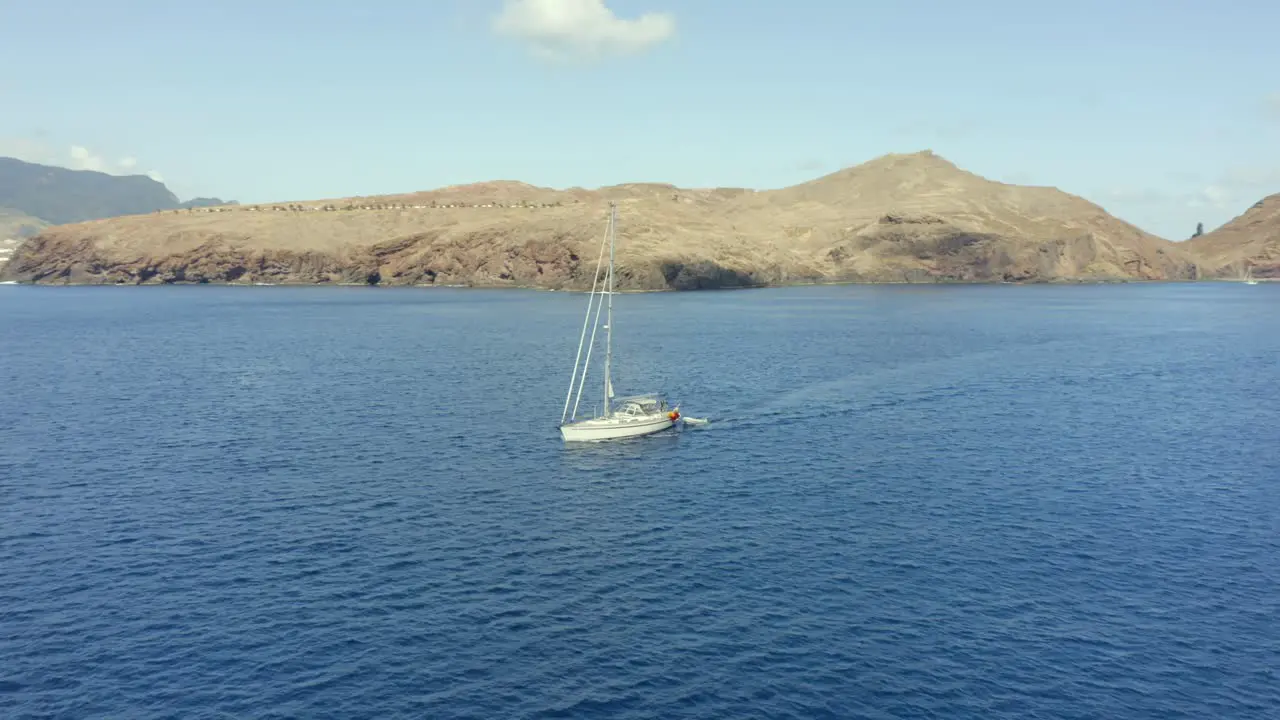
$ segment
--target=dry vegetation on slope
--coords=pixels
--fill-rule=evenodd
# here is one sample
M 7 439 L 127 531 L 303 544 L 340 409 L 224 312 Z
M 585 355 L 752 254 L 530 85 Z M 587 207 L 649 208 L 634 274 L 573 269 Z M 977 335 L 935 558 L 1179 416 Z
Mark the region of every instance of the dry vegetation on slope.
M 927 151 L 883 157 L 800 185 L 773 191 L 731 189 L 693 190 L 658 184 L 630 184 L 591 190 L 554 190 L 513 182 L 481 183 L 403 195 L 158 213 L 54 227 L 26 243 L 4 271 L 7 278 L 44 283 L 238 282 L 514 286 L 578 288 L 590 286 L 609 201 L 619 202 L 618 286 L 622 289 L 686 289 L 827 281 L 911 282 L 1193 279 L 1198 270 L 1186 250 L 1115 218 L 1094 204 L 1051 188 L 1014 186 L 985 180 Z

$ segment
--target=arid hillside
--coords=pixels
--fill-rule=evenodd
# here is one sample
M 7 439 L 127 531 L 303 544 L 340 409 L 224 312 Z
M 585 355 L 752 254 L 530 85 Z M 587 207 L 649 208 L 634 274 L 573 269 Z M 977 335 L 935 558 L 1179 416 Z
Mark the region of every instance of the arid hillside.
M 685 189 L 663 184 L 629 184 L 596 189 L 553 190 L 504 180 L 399 195 L 169 211 L 52 227 L 23 244 L 3 273 L 6 279 L 43 283 L 348 283 L 589 288 L 610 200 L 619 203 L 618 284 L 620 289 L 689 289 L 832 281 L 879 282 L 1149 280 L 1197 278 L 1197 264 L 1184 247 L 1150 235 L 1083 199 L 1051 188 L 1015 186 L 991 181 L 965 171 L 929 151 L 887 156 L 781 190 Z
M 1280 193 L 1262 199 L 1245 212 L 1216 230 L 1185 242 L 1199 259 L 1204 270 L 1213 277 L 1233 278 L 1243 277 L 1247 268 L 1254 278 L 1280 279 Z

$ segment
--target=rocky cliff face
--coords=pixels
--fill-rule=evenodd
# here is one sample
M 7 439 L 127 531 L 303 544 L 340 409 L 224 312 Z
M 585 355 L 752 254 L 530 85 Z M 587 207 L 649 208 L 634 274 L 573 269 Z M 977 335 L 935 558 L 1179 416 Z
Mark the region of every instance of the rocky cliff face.
M 1112 217 L 1096 205 L 1054 189 L 999 184 L 964 171 L 930 152 L 886 156 L 792 188 L 761 192 L 739 189 L 692 190 L 657 184 L 629 184 L 593 190 L 554 190 L 510 182 L 492 182 L 396 196 L 172 211 L 53 227 L 25 243 L 3 273 L 6 278 L 38 283 L 172 283 L 179 282 L 360 283 L 398 285 L 457 285 L 586 288 L 591 285 L 610 200 L 619 203 L 618 284 L 619 289 L 695 289 L 829 281 L 907 282 L 1194 279 L 1199 271 L 1190 252 Z
M 1215 230 L 1183 243 L 1198 257 L 1209 275 L 1224 278 L 1240 278 L 1248 270 L 1256 279 L 1280 279 L 1280 193 L 1262 199 L 1242 214 Z

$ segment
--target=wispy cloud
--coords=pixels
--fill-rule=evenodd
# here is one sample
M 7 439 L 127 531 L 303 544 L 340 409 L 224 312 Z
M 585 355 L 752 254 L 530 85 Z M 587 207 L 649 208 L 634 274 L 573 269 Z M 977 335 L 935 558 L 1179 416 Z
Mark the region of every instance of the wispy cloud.
M 1205 208 L 1219 210 L 1228 209 L 1234 199 L 1234 194 L 1231 189 L 1220 185 L 1208 185 L 1189 194 L 1186 206 L 1194 209 Z
M 134 174 L 143 174 L 157 182 L 164 182 L 164 178 L 155 170 L 149 170 L 145 173 L 140 173 L 138 159 L 131 155 L 126 155 L 118 160 L 110 161 L 105 156 L 82 145 L 73 145 L 62 151 L 55 150 L 54 146 L 38 137 L 10 137 L 0 136 L 0 156 L 17 159 L 32 163 L 76 170 L 93 170 L 113 176 L 134 176 Z
M 16 137 L 4 136 L 0 138 L 0 156 L 11 157 L 27 162 L 46 164 L 51 164 L 55 162 L 55 154 L 46 142 L 37 138 L 21 136 Z
M 526 44 L 534 54 L 547 59 L 562 60 L 577 58 L 594 58 L 611 54 L 617 55 L 634 54 L 647 50 L 671 38 L 675 32 L 675 18 L 667 13 L 647 13 L 631 19 L 620 18 L 601 0 L 506 0 L 500 13 L 493 18 L 492 30 L 499 35 L 514 38 Z
M 140 163 L 136 157 L 124 156 L 114 162 L 108 161 L 105 155 L 94 151 L 86 146 L 74 144 L 59 152 L 42 139 L 27 137 L 0 137 L 0 156 L 12 157 L 27 162 L 69 168 L 67 169 L 94 171 L 115 175 L 126 175 L 143 174 L 159 182 L 163 182 L 162 176 L 154 169 L 141 174 L 138 169 Z
M 131 156 L 124 157 L 112 164 L 101 155 L 93 152 L 84 146 L 74 145 L 69 148 L 68 155 L 70 159 L 66 166 L 72 169 L 81 170 L 88 170 L 117 175 L 133 175 L 138 164 L 137 159 Z M 149 170 L 144 174 L 157 182 L 163 182 L 163 178 L 157 170 Z
M 1201 177 L 1199 186 L 1181 189 L 1133 188 L 1112 188 L 1099 194 L 1105 200 L 1136 206 L 1148 206 L 1199 210 L 1228 211 L 1241 210 L 1253 204 L 1260 198 L 1280 191 L 1280 168 L 1265 166 L 1241 166 L 1227 169 L 1210 182 Z
M 1010 184 L 1018 185 L 1031 186 L 1035 184 L 1033 175 L 1027 171 L 1019 170 L 1015 170 L 1005 174 L 1003 177 L 999 178 L 1000 181 Z
M 1150 188 L 1112 188 L 1101 193 L 1102 198 L 1108 202 L 1116 202 L 1138 206 L 1161 206 L 1197 209 L 1227 209 L 1235 194 L 1230 189 L 1221 185 L 1211 184 L 1195 189 L 1178 191 Z
M 1253 189 L 1261 189 L 1271 193 L 1280 192 L 1280 167 L 1270 166 L 1233 167 L 1223 174 L 1223 182 L 1231 186 Z

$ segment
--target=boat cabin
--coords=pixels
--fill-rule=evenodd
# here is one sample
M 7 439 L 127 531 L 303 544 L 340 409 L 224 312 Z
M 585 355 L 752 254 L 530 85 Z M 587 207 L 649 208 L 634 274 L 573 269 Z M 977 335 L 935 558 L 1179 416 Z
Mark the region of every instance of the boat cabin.
M 625 417 L 644 416 L 668 412 L 668 404 L 666 398 L 659 394 L 652 394 L 617 399 L 614 401 L 616 408 L 615 413 Z

